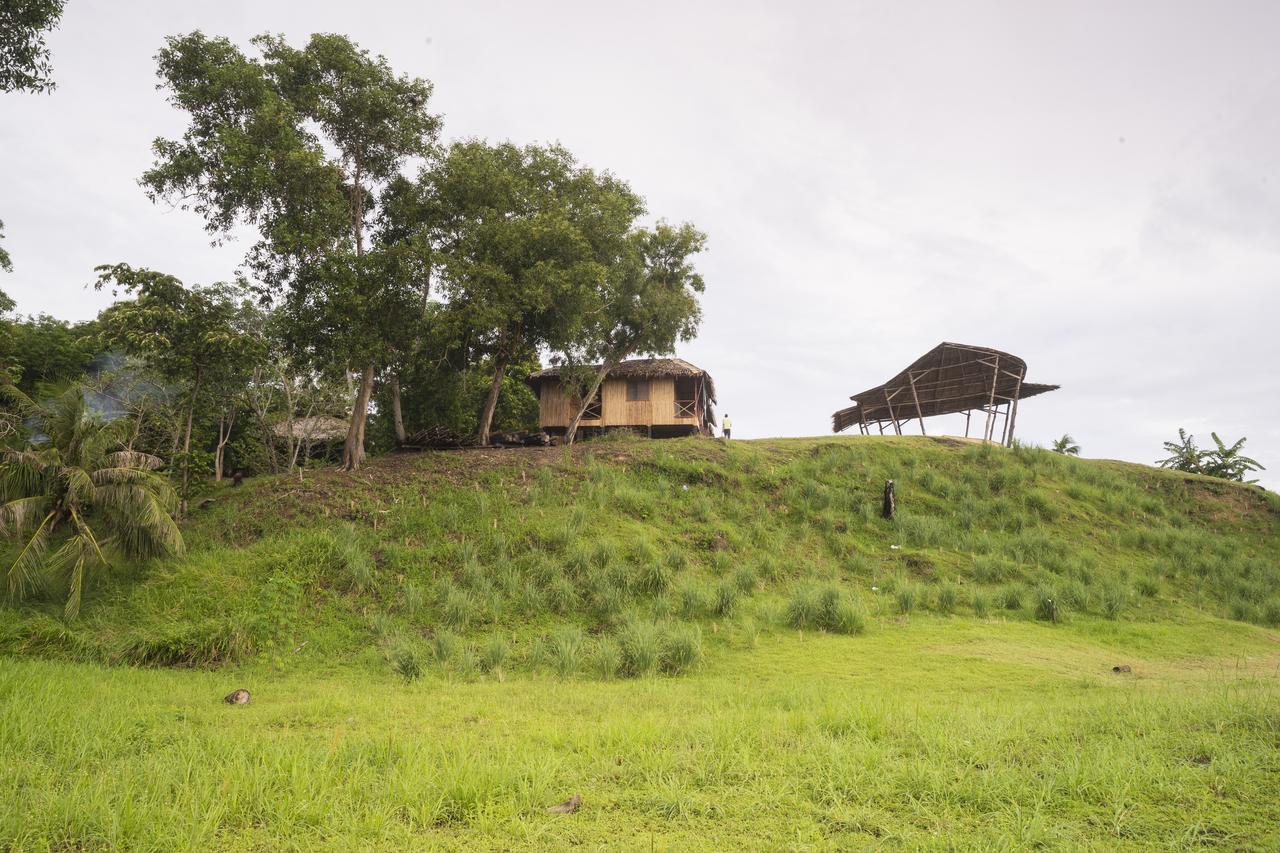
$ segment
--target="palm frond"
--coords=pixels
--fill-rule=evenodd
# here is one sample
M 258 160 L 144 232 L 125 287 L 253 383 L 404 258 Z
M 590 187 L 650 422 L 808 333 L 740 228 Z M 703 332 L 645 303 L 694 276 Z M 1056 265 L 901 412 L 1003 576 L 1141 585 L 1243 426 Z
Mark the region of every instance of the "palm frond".
M 18 597 L 31 586 L 39 569 L 44 562 L 50 537 L 56 524 L 56 513 L 50 512 L 45 517 L 20 551 L 8 570 L 6 576 L 10 596 Z
M 108 470 L 113 468 L 134 469 L 142 469 L 148 471 L 154 471 L 164 466 L 164 460 L 157 456 L 143 452 L 126 450 L 105 454 L 104 461 L 109 468 L 103 470 Z
M 34 496 L 15 499 L 0 505 L 0 536 L 11 538 L 20 536 L 32 527 L 38 519 L 48 513 L 50 500 L 46 495 L 34 495 Z

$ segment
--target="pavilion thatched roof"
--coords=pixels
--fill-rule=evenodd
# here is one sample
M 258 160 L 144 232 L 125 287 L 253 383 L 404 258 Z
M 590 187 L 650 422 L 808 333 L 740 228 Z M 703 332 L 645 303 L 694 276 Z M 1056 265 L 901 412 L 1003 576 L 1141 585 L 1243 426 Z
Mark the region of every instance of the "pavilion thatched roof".
M 345 439 L 348 429 L 348 421 L 336 417 L 321 415 L 296 418 L 292 421 L 292 436 L 299 441 L 324 442 Z M 281 439 L 290 435 L 290 424 L 286 421 L 281 421 L 272 428 L 272 432 Z
M 1060 386 L 1025 382 L 1026 364 L 1021 358 L 991 348 L 944 342 L 925 354 L 887 382 L 851 396 L 856 405 L 833 413 L 833 432 L 839 432 L 857 424 L 910 419 L 963 412 L 1057 390 Z

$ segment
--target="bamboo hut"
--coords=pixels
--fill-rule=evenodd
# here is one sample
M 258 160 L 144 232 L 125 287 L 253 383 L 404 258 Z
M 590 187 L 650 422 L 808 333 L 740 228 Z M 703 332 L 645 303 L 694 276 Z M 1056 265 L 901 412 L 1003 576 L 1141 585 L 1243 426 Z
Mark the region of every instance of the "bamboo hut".
M 689 435 L 711 435 L 715 422 L 713 408 L 716 401 L 714 382 L 706 371 L 677 357 L 627 360 L 609 371 L 579 424 L 579 433 L 591 434 L 618 429 L 638 431 L 653 437 L 671 437 Z M 581 403 L 561 382 L 561 368 L 551 367 L 531 374 L 527 381 L 539 398 L 539 427 L 551 435 L 563 435 Z
M 894 434 L 902 434 L 902 425 L 918 420 L 922 434 L 926 434 L 924 420 L 928 417 L 956 413 L 965 415 L 965 436 L 969 437 L 972 413 L 979 412 L 984 416 L 982 439 L 994 442 L 998 433 L 1001 444 L 1012 445 L 1019 400 L 1055 390 L 1061 386 L 1025 382 L 1026 363 L 1018 357 L 990 348 L 944 342 L 918 359 L 888 382 L 852 396 L 855 405 L 835 412 L 832 417 L 834 433 L 856 425 L 864 435 L 876 429 L 883 435 L 887 425 Z

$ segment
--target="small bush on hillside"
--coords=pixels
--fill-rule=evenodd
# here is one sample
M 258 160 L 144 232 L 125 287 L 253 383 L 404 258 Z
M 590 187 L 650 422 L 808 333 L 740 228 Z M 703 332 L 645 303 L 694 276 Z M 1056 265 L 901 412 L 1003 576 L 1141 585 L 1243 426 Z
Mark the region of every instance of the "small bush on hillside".
M 603 539 L 598 541 L 593 548 L 590 557 L 591 565 L 598 570 L 602 570 L 607 568 L 616 560 L 617 554 L 616 545 L 610 540 Z
M 1060 601 L 1067 610 L 1083 612 L 1089 610 L 1089 597 L 1087 587 L 1079 580 L 1071 579 L 1060 585 L 1058 592 Z
M 958 591 L 954 584 L 945 582 L 938 587 L 936 595 L 937 607 L 937 611 L 944 615 L 949 615 L 955 612 L 958 597 Z
M 733 557 L 724 551 L 717 551 L 712 555 L 711 562 L 711 567 L 714 574 L 721 576 L 728 572 L 733 563 Z
M 1011 584 L 1004 587 L 1000 592 L 1000 605 L 1006 610 L 1013 611 L 1020 610 L 1023 605 L 1023 598 L 1024 592 L 1021 586 L 1015 584 Z
M 985 618 L 989 615 L 990 603 L 986 593 L 980 589 L 976 589 L 973 594 L 971 603 L 975 616 L 979 618 Z
M 622 664 L 621 671 L 626 675 L 634 677 L 652 675 L 657 671 L 661 663 L 663 654 L 663 638 L 659 629 L 651 623 L 636 621 L 630 621 L 622 627 L 618 635 L 622 656 Z
M 570 676 L 577 672 L 580 668 L 584 639 L 582 631 L 575 627 L 564 627 L 553 633 L 549 642 L 549 648 L 553 666 L 557 674 L 562 678 Z
M 410 580 L 405 582 L 402 592 L 402 604 L 405 615 L 411 619 L 417 616 L 426 605 L 427 595 L 423 588 L 414 581 Z
M 786 620 L 791 627 L 803 629 L 821 629 L 837 633 L 856 634 L 865 630 L 866 616 L 865 608 L 860 599 L 846 593 L 834 584 L 821 587 L 808 587 L 797 590 L 789 599 L 786 612 Z
M 450 627 L 459 630 L 465 629 L 475 616 L 476 608 L 475 602 L 471 595 L 464 590 L 449 586 L 444 593 L 444 599 L 441 605 L 441 614 L 443 622 Z
M 903 581 L 895 584 L 895 601 L 898 612 L 903 615 L 908 615 L 915 609 L 919 596 L 919 586 L 912 581 Z
M 1034 593 L 1034 614 L 1036 619 L 1053 623 L 1058 623 L 1064 615 L 1065 609 L 1055 588 L 1047 586 L 1039 586 Z
M 745 594 L 749 594 L 755 590 L 757 583 L 756 573 L 752 567 L 748 566 L 743 566 L 735 572 L 733 582 L 737 589 Z
M 500 671 L 510 655 L 510 648 L 506 640 L 502 636 L 495 634 L 488 638 L 482 650 L 481 663 L 484 669 L 491 672 Z
M 406 682 L 411 682 L 420 678 L 423 671 L 422 662 L 417 650 L 412 646 L 406 643 L 398 645 L 391 654 L 391 660 L 394 671 Z
M 663 671 L 672 674 L 680 674 L 691 670 L 700 664 L 703 656 L 701 633 L 697 625 L 675 625 L 667 631 L 664 639 L 661 666 Z
M 988 584 L 1002 583 L 1007 580 L 1013 575 L 1015 568 L 1009 561 L 1000 557 L 989 555 L 974 557 L 972 568 L 973 576 L 976 582 Z
M 392 617 L 387 613 L 380 611 L 376 611 L 369 618 L 370 626 L 376 639 L 381 642 L 386 641 L 396 634 L 398 629 Z
M 616 677 L 622 664 L 622 652 L 617 642 L 608 637 L 602 637 L 596 644 L 591 661 L 591 671 L 598 678 L 607 680 Z
M 732 581 L 726 580 L 717 587 L 714 603 L 714 611 L 717 616 L 725 617 L 731 615 L 737 607 L 739 592 L 738 587 Z
M 1147 576 L 1141 576 L 1135 582 L 1135 588 L 1138 593 L 1144 597 L 1153 597 L 1159 593 L 1159 582 L 1154 578 Z
M 431 643 L 432 654 L 437 663 L 443 666 L 447 666 L 456 659 L 462 644 L 456 635 L 446 630 L 440 630 L 435 633 Z
M 701 586 L 690 583 L 680 589 L 678 604 L 679 613 L 686 618 L 698 618 L 705 614 L 710 608 L 706 595 Z
M 574 609 L 578 602 L 578 596 L 574 583 L 564 576 L 557 576 L 546 587 L 544 598 L 550 610 L 555 613 L 563 615 L 568 613 Z
M 670 547 L 665 554 L 665 562 L 669 570 L 673 573 L 678 573 L 684 570 L 688 564 L 688 559 L 687 555 L 683 549 L 679 547 Z
M 1128 606 L 1128 594 L 1124 587 L 1117 583 L 1112 582 L 1103 586 L 1100 596 L 1100 605 L 1102 614 L 1110 619 L 1116 619 Z
M 639 566 L 636 583 L 639 590 L 650 595 L 659 593 L 666 589 L 670 582 L 673 575 L 669 562 L 651 558 Z
M 375 582 L 375 574 L 373 561 L 355 537 L 354 533 L 348 532 L 339 538 L 335 546 L 335 561 L 344 573 L 345 588 L 349 591 L 359 594 L 373 587 Z

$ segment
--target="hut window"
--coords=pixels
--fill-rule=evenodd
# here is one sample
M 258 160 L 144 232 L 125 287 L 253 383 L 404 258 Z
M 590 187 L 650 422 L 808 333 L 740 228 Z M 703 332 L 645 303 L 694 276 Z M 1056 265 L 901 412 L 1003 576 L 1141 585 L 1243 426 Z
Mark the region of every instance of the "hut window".
M 597 388 L 594 396 L 584 411 L 582 419 L 586 420 L 591 419 L 602 419 L 602 400 L 601 389 Z
M 641 380 L 627 380 L 627 387 L 626 398 L 628 402 L 638 401 L 649 401 L 650 384 L 648 379 Z
M 696 417 L 697 404 L 696 397 L 696 379 L 692 377 L 677 377 L 675 384 L 675 417 L 680 418 Z

